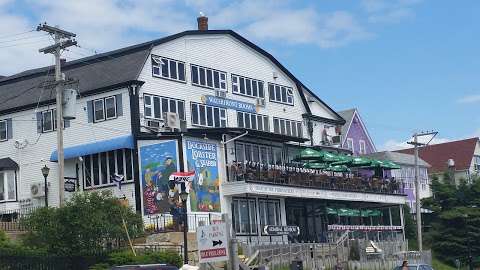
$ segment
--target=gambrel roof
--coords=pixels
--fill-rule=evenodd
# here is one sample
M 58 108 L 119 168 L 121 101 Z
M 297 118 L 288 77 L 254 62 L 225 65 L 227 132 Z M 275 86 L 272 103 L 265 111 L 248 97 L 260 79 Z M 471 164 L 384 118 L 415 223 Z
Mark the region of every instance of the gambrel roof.
M 343 118 L 339 115 L 310 90 L 277 60 L 270 54 L 232 30 L 189 30 L 151 41 L 108 52 L 79 59 L 67 63 L 61 68 L 68 78 L 78 79 L 78 89 L 81 95 L 87 95 L 105 91 L 109 89 L 123 86 L 134 83 L 139 83 L 137 79 L 144 65 L 152 47 L 189 35 L 230 35 L 244 44 L 267 58 L 282 70 L 296 85 L 306 110 L 305 117 L 315 117 L 311 112 L 303 91 L 307 91 L 328 109 L 338 119 L 327 119 L 334 123 L 345 124 Z M 55 96 L 50 89 L 42 91 L 46 76 L 54 75 L 54 67 L 50 66 L 26 71 L 4 78 L 0 78 L 0 114 L 27 109 L 35 106 L 54 102 Z M 48 79 L 53 80 L 53 77 Z

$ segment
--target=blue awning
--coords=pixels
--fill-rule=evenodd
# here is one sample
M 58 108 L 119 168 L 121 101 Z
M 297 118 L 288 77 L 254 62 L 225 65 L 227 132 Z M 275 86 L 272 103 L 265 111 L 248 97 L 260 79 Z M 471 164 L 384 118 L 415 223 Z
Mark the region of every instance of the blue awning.
M 64 148 L 64 159 L 69 159 L 82 156 L 87 155 L 125 148 L 130 149 L 134 149 L 134 141 L 132 135 L 128 135 L 106 140 L 98 141 L 86 144 L 78 145 Z M 51 153 L 50 161 L 58 161 L 57 152 L 56 150 Z

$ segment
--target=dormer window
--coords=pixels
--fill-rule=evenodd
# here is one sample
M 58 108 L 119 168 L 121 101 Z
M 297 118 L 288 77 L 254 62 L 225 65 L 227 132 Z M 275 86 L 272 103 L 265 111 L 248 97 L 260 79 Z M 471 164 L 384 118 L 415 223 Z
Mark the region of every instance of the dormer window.
M 184 82 L 186 81 L 185 76 L 185 63 L 181 61 L 176 60 L 158 56 L 152 55 L 151 59 L 152 59 L 152 76 L 177 81 Z

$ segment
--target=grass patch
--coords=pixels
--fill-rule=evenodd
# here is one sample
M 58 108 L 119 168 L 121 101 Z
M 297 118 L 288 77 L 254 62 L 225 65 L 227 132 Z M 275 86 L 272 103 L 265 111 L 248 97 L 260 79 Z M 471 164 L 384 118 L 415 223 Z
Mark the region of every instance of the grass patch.
M 432 261 L 432 265 L 433 269 L 438 270 L 455 270 L 457 269 L 453 267 L 444 263 L 439 260 L 435 258 L 433 258 Z

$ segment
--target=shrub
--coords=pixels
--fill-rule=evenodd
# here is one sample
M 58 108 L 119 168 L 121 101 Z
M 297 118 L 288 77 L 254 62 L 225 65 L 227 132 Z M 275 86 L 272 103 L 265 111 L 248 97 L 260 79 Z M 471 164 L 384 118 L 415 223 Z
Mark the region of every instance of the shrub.
M 171 251 L 165 251 L 147 252 L 139 254 L 135 257 L 132 252 L 128 250 L 129 251 L 119 251 L 111 253 L 106 261 L 108 262 L 97 264 L 89 269 L 94 270 L 108 269 L 108 267 L 114 266 L 134 264 L 147 264 L 164 263 L 174 265 L 178 267 L 181 267 L 183 263 L 182 258 L 177 252 Z

